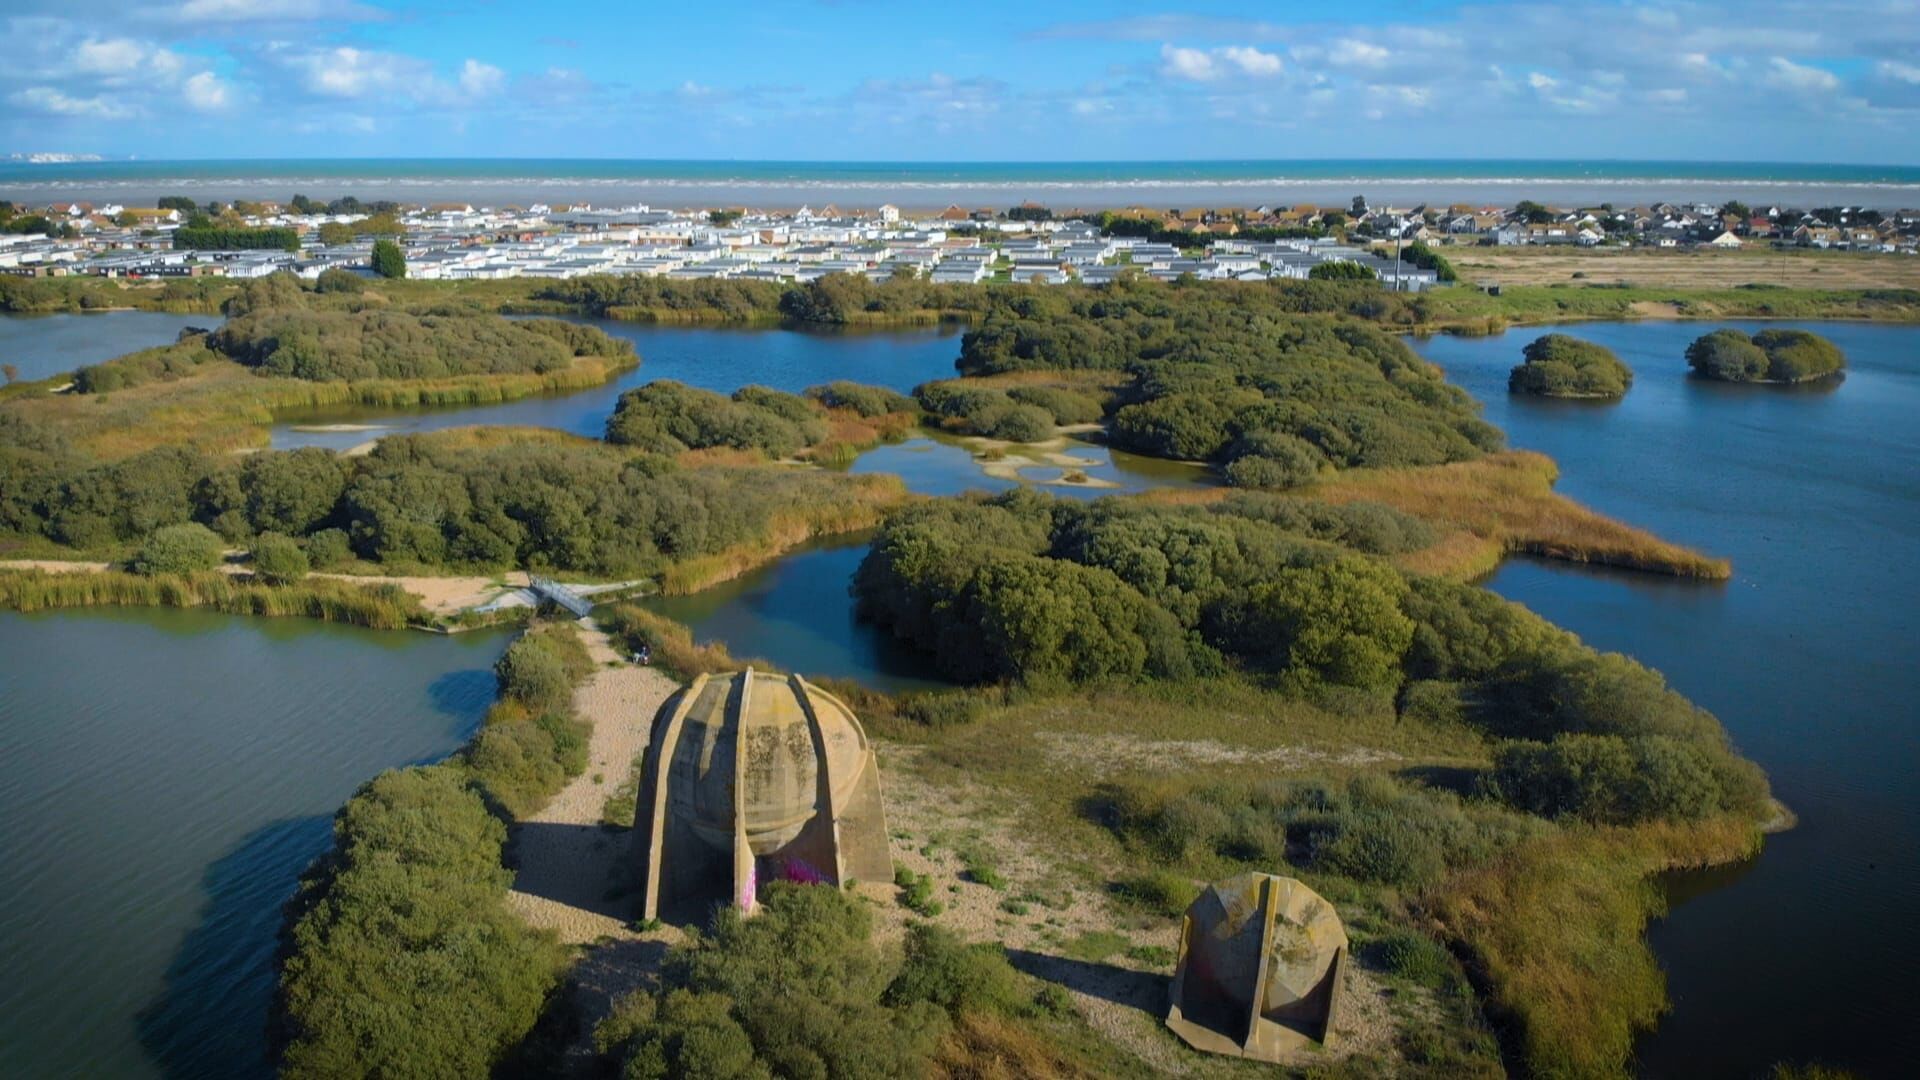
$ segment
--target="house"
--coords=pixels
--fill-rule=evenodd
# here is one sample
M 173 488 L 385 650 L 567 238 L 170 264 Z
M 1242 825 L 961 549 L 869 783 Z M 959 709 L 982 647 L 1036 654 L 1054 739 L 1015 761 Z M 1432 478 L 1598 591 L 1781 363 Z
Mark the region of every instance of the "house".
M 878 208 L 878 214 L 881 221 L 886 224 L 894 224 L 900 220 L 900 209 L 892 204 L 885 204 Z
M 955 205 L 950 205 L 937 216 L 939 220 L 950 222 L 961 222 L 969 220 L 969 212 Z
M 1714 237 L 1706 242 L 1706 246 L 1725 249 L 1737 249 L 1743 246 L 1742 241 L 1731 231 L 1723 229 Z

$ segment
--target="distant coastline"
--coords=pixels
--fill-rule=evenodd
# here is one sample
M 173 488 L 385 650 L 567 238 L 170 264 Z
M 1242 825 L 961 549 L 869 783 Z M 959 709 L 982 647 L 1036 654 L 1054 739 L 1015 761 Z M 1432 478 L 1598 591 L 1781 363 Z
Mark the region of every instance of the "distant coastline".
M 161 194 L 180 193 L 213 199 L 286 197 L 292 194 L 500 204 L 563 200 L 616 204 L 642 202 L 671 207 L 735 203 L 768 208 L 835 203 L 866 207 L 889 201 L 908 209 L 1010 205 L 1026 199 L 1091 209 L 1132 205 L 1169 206 L 1343 203 L 1360 194 L 1376 202 L 1433 202 L 1508 205 L 1522 198 L 1577 204 L 1741 200 L 1751 204 L 1858 205 L 1891 210 L 1920 204 L 1920 167 L 1739 162 L 1402 159 L 1255 160 L 1198 162 L 842 162 L 448 158 L 444 159 L 266 159 L 179 161 L 0 162 L 0 197 L 28 203 L 62 199 L 150 203 Z

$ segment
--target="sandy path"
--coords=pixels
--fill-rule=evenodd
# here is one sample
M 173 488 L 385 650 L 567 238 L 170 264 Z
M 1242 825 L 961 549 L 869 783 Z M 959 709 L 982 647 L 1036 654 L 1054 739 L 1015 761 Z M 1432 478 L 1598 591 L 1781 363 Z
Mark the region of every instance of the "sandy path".
M 577 715 L 592 725 L 589 765 L 543 809 L 513 825 L 509 850 L 518 875 L 507 902 L 534 926 L 551 928 L 570 944 L 588 944 L 602 937 L 634 938 L 628 927 L 632 905 L 625 891 L 631 874 L 629 831 L 604 829 L 600 822 L 605 802 L 630 772 L 633 759 L 644 749 L 653 715 L 678 684 L 656 669 L 632 666 L 619 658 L 606 636 L 589 621 L 582 624 L 582 639 L 599 669 L 575 694 Z

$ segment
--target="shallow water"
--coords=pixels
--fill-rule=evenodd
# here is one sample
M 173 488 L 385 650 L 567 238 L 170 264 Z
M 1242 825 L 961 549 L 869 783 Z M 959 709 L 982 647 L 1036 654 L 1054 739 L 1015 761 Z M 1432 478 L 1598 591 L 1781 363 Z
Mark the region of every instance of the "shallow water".
M 116 609 L 24 615 L 0 612 L 0 935 L 0 1035 L 5 1075 L 24 1077 L 267 1076 L 267 1024 L 280 913 L 304 867 L 330 844 L 330 818 L 358 786 L 386 768 L 440 758 L 464 741 L 493 697 L 492 663 L 505 643 L 500 631 L 454 636 L 356 630 L 297 619 L 269 620 L 160 609 Z
M 1672 915 L 1652 928 L 1651 941 L 1668 971 L 1674 1010 L 1638 1049 L 1645 1076 L 1757 1076 L 1778 1060 L 1821 1061 L 1876 1076 L 1908 1075 L 1920 1049 L 1920 985 L 1920 784 L 1920 668 L 1912 659 L 1920 628 L 1920 328 L 1846 324 L 1791 324 L 1826 334 L 1849 354 L 1845 380 L 1792 388 L 1720 385 L 1687 378 L 1682 352 L 1694 337 L 1725 324 L 1755 330 L 1765 323 L 1572 324 L 1559 330 L 1612 347 L 1636 372 L 1634 388 L 1620 403 L 1558 402 L 1505 394 L 1504 379 L 1523 346 L 1550 326 L 1474 340 L 1439 338 L 1416 346 L 1480 399 L 1515 445 L 1550 453 L 1563 469 L 1558 490 L 1609 514 L 1732 560 L 1735 578 L 1720 586 L 1523 560 L 1508 561 L 1487 584 L 1602 648 L 1626 652 L 1663 672 L 1676 688 L 1720 717 L 1741 749 L 1768 769 L 1776 792 L 1801 816 L 1798 829 L 1774 837 L 1753 864 L 1673 877 L 1669 884 Z
M 180 331 L 189 326 L 213 328 L 224 322 L 223 316 L 204 314 L 185 315 L 143 311 L 30 315 L 0 314 L 0 362 L 16 365 L 20 381 L 37 380 L 132 352 L 175 342 Z
M 955 324 L 904 330 L 857 330 L 668 326 L 579 317 L 571 320 L 599 327 L 610 335 L 633 341 L 642 363 L 605 386 L 494 405 L 405 410 L 347 407 L 285 415 L 272 431 L 272 445 L 281 449 L 312 445 L 343 450 L 389 434 L 422 432 L 473 424 L 541 426 L 599 438 L 622 392 L 659 379 L 671 379 L 726 394 L 752 383 L 792 392 L 839 379 L 887 387 L 904 393 L 922 382 L 955 376 L 961 328 Z M 342 432 L 299 429 L 349 424 L 356 429 Z

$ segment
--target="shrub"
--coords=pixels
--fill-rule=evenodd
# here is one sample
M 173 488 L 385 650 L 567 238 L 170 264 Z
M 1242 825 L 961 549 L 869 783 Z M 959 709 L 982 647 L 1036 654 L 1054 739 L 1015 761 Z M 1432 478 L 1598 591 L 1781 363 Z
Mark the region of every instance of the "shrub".
M 596 1041 L 619 1061 L 628 1077 L 698 1076 L 739 1077 L 789 1076 L 875 1078 L 926 1074 L 934 1048 L 949 1026 L 941 1006 L 918 996 L 920 990 L 937 991 L 928 974 L 967 974 L 967 995 L 992 999 L 996 973 L 972 956 L 957 957 L 946 939 L 921 938 L 922 964 L 930 964 L 895 996 L 889 992 L 896 975 L 872 941 L 869 913 L 858 902 L 829 887 L 774 883 L 764 889 L 757 913 L 749 919 L 730 907 L 718 913 L 711 935 L 669 953 L 654 1003 L 630 997 L 596 1033 Z
M 1768 359 L 1764 351 L 1756 345 L 1748 335 L 1736 329 L 1720 329 L 1702 336 L 1689 345 L 1685 354 L 1688 365 L 1696 375 L 1715 380 L 1740 382 L 1759 381 L 1766 378 Z
M 1012 404 L 1007 406 L 989 410 L 972 418 L 977 432 L 988 437 L 1018 443 L 1032 443 L 1041 441 L 1051 436 L 1053 431 L 1053 418 L 1047 410 L 1033 405 Z
M 1041 408 L 1051 416 L 1054 424 L 1071 425 L 1097 422 L 1103 417 L 1103 409 L 1100 401 L 1091 396 L 1062 388 L 1041 386 L 1022 386 L 1009 389 L 1006 395 L 1014 402 Z
M 1749 336 L 1736 329 L 1727 328 L 1707 333 L 1690 344 L 1686 352 L 1687 363 L 1696 375 L 1715 380 L 1737 382 L 1797 382 L 1827 376 L 1845 368 L 1845 356 L 1830 340 L 1803 330 L 1771 329 Z
M 263 533 L 254 540 L 252 551 L 252 563 L 255 572 L 273 584 L 288 584 L 302 580 L 310 569 L 306 552 L 296 540 L 277 533 Z
M 1629 824 L 1656 819 L 1693 820 L 1728 812 L 1753 812 L 1762 782 L 1750 765 L 1724 754 L 1666 736 L 1646 735 L 1625 738 L 1615 735 L 1560 734 L 1547 743 L 1509 742 L 1497 749 L 1489 791 L 1518 808 L 1547 817 L 1574 817 L 1602 824 Z
M 348 536 L 342 529 L 322 529 L 310 535 L 305 540 L 307 559 L 312 569 L 321 570 L 332 568 L 346 561 L 351 554 Z
M 1561 334 L 1547 334 L 1528 344 L 1523 351 L 1524 362 L 1511 370 L 1509 381 L 1510 392 L 1557 397 L 1618 397 L 1624 395 L 1632 384 L 1633 373 L 1609 348 Z
M 759 451 L 773 458 L 787 457 L 826 437 L 826 425 L 797 396 L 751 387 L 732 399 L 670 380 L 660 380 L 622 394 L 606 426 L 606 440 L 664 454 L 720 446 Z
M 927 923 L 914 923 L 907 930 L 902 967 L 886 991 L 885 1002 L 896 1007 L 922 1002 L 938 1006 L 954 1016 L 963 1012 L 1016 1013 L 1026 1005 L 1028 995 L 1017 972 L 1008 963 L 1003 947 L 993 943 L 965 944 L 946 929 Z
M 437 766 L 384 773 L 358 792 L 334 820 L 335 847 L 306 879 L 290 908 L 291 931 L 280 980 L 281 1073 L 294 1078 L 487 1075 L 531 1029 L 559 975 L 566 953 L 550 936 L 533 931 L 503 904 L 512 875 L 499 864 L 506 831 L 455 767 Z
M 1424 935 L 1409 931 L 1399 931 L 1368 944 L 1366 951 L 1371 961 L 1387 972 L 1431 989 L 1440 989 L 1453 980 L 1455 969 L 1453 960 L 1444 947 Z
M 827 407 L 848 409 L 865 418 L 871 418 L 893 413 L 914 411 L 917 407 L 913 399 L 889 389 L 842 380 L 806 389 L 805 396 L 819 401 Z
M 131 569 L 142 575 L 185 574 L 212 569 L 220 565 L 224 544 L 219 536 L 203 525 L 192 522 L 161 527 L 151 534 L 134 559 Z
M 360 294 L 366 291 L 366 281 L 359 275 L 340 267 L 331 267 L 322 271 L 318 277 L 315 288 L 317 292 L 332 294 L 337 293 Z
M 1378 275 L 1370 266 L 1343 260 L 1318 263 L 1308 271 L 1308 280 L 1319 281 L 1378 281 Z
M 1271 582 L 1255 586 L 1249 594 L 1248 624 L 1239 635 L 1240 652 L 1305 683 L 1325 682 L 1368 689 L 1393 689 L 1400 680 L 1400 662 L 1411 642 L 1415 625 L 1401 612 L 1401 601 L 1408 590 L 1404 578 L 1387 566 L 1357 557 L 1344 557 L 1324 565 L 1279 571 Z
M 1285 488 L 1298 486 L 1313 481 L 1329 463 L 1316 447 L 1300 438 L 1276 432 L 1262 431 L 1243 437 L 1230 452 L 1233 457 L 1221 472 L 1231 486 L 1254 488 Z
M 1115 883 L 1114 891 L 1122 897 L 1156 914 L 1170 918 L 1180 918 L 1199 895 L 1200 889 L 1191 879 L 1168 869 L 1154 869 L 1138 874 L 1125 876 Z

